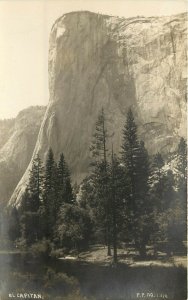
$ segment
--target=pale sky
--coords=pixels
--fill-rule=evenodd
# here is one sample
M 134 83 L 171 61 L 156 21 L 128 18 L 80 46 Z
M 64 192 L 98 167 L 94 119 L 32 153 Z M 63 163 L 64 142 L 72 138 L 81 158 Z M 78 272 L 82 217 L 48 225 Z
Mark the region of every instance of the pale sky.
M 180 13 L 186 11 L 188 2 L 183 0 L 143 0 L 74 0 L 8 0 L 4 1 L 0 0 L 0 118 L 6 118 L 15 117 L 20 110 L 32 105 L 46 105 L 49 99 L 48 84 L 48 43 L 50 31 L 53 24 L 56 19 L 65 13 L 72 11 L 85 10 L 106 14 L 129 17 L 140 15 L 148 16 L 169 15 Z

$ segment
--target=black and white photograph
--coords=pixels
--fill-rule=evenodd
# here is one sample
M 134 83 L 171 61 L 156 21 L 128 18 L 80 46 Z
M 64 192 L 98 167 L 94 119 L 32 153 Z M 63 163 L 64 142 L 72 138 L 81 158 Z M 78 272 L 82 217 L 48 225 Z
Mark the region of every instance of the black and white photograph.
M 29 299 L 58 300 L 187 300 L 187 72 L 187 1 L 178 0 L 0 0 L 0 300 Z

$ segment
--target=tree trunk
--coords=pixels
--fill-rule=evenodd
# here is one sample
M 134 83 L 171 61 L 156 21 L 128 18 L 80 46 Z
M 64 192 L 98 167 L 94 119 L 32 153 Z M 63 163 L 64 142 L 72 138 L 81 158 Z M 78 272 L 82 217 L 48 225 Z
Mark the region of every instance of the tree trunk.
M 146 257 L 146 246 L 144 244 L 140 244 L 142 245 L 139 245 L 139 250 L 138 248 L 139 254 L 141 259 L 145 259 Z
M 116 216 L 116 208 L 117 210 L 116 203 L 116 196 L 115 185 L 114 168 L 114 161 L 113 148 L 113 144 L 112 147 L 112 219 L 113 237 L 113 261 L 115 265 L 117 262 L 117 239 Z
M 111 246 L 110 231 L 110 226 L 108 223 L 107 230 L 107 249 L 108 247 L 107 254 L 109 256 L 111 256 Z M 108 222 L 109 224 L 109 221 Z
M 117 261 L 117 244 L 115 239 L 113 242 L 113 261 L 116 265 Z
M 117 237 L 116 222 L 116 215 L 115 210 L 114 208 L 113 215 L 113 261 L 116 265 L 117 261 Z
M 113 255 L 111 253 L 111 248 L 109 243 L 108 245 L 108 250 L 107 255 L 109 256 Z

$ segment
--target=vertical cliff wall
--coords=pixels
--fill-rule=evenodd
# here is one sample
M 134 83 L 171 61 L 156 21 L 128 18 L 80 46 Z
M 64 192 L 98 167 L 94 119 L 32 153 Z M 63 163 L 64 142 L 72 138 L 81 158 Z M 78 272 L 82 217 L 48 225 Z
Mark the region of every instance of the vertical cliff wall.
M 52 146 L 56 159 L 63 150 L 74 179 L 79 181 L 88 173 L 89 157 L 89 147 L 99 111 L 103 107 L 106 113 L 109 132 L 113 137 L 115 151 L 119 153 L 121 142 L 121 134 L 127 111 L 132 106 L 139 129 L 139 135 L 145 142 L 150 154 L 159 151 L 166 153 L 174 150 L 181 136 L 186 137 L 186 13 L 174 16 L 152 18 L 138 17 L 128 19 L 108 16 L 87 12 L 74 12 L 65 15 L 58 19 L 52 29 L 50 38 L 49 61 L 49 77 L 50 101 L 41 127 L 34 154 L 38 153 L 44 161 L 48 150 Z M 28 175 L 29 167 L 10 200 L 11 204 L 19 203 Z

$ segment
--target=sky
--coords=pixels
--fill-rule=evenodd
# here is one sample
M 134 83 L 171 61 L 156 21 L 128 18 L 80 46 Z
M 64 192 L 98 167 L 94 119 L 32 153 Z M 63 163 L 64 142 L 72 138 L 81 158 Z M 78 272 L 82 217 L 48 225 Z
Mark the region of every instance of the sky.
M 48 82 L 48 46 L 50 31 L 52 26 L 56 19 L 65 13 L 72 11 L 87 10 L 105 14 L 129 17 L 140 15 L 147 16 L 172 15 L 178 13 L 185 12 L 188 4 L 188 2 L 183 0 L 144 0 L 82 0 L 5 0 L 7 1 L 0 0 L 0 119 L 11 118 L 16 116 L 20 110 L 32 105 L 47 105 L 49 99 Z

